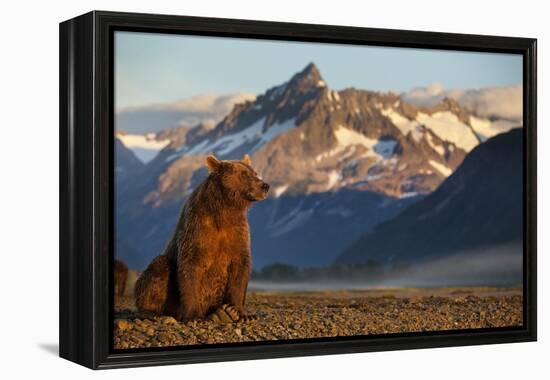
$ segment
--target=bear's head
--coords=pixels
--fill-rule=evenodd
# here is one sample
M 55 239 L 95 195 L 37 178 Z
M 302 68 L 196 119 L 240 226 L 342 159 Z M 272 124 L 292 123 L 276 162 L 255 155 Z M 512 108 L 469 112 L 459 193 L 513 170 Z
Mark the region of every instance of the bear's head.
M 226 192 L 237 201 L 247 201 L 252 202 L 266 199 L 269 191 L 269 185 L 261 179 L 251 166 L 251 161 L 249 156 L 246 154 L 242 160 L 219 160 L 213 155 L 209 155 L 206 159 L 206 165 L 211 175 L 217 178 Z

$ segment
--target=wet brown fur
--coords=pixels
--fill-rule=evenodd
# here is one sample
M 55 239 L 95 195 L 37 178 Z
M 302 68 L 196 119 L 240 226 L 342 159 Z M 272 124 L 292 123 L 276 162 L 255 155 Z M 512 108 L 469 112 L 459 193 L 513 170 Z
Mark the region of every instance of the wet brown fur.
M 115 293 L 119 296 L 123 296 L 125 292 L 128 275 L 128 266 L 124 262 L 114 259 L 114 281 Z
M 241 161 L 218 161 L 214 156 L 208 156 L 207 163 L 210 173 L 204 182 L 195 189 L 183 208 L 173 235 L 166 247 L 164 253 L 153 260 L 137 281 L 135 289 L 136 305 L 140 311 L 173 316 L 181 321 L 203 318 L 214 312 L 224 304 L 232 305 L 243 318 L 246 314 L 244 307 L 251 266 L 249 228 L 247 218 L 247 212 L 253 201 L 266 199 L 268 185 L 259 179 L 251 167 L 248 155 Z

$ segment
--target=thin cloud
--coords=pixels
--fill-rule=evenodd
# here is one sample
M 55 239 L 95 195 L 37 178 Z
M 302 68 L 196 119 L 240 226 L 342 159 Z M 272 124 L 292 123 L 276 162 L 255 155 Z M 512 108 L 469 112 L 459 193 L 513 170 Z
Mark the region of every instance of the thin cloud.
M 503 119 L 521 122 L 523 114 L 523 97 L 521 85 L 495 87 L 491 87 L 479 89 L 459 90 L 445 89 L 440 83 L 434 83 L 429 86 L 416 88 L 406 93 L 402 94 L 405 101 L 422 106 L 428 106 L 440 102 L 443 98 L 448 97 L 456 100 L 477 115 L 483 117 L 497 119 Z

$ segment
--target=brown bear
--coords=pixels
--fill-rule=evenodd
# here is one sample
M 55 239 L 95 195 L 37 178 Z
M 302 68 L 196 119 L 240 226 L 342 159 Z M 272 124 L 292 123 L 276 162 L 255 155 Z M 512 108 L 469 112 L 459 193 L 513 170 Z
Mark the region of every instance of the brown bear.
M 245 155 L 242 161 L 234 160 L 221 161 L 210 154 L 206 159 L 206 165 L 209 171 L 208 177 L 193 191 L 183 208 L 173 234 L 163 253 L 152 261 L 137 281 L 134 294 L 138 311 L 162 315 L 170 315 L 180 320 L 186 321 L 208 317 L 215 321 L 234 321 L 250 319 L 244 308 L 246 294 L 251 268 L 249 225 L 247 219 L 247 212 L 253 202 L 266 199 L 269 187 L 252 168 L 249 156 Z
M 114 259 L 114 286 L 115 294 L 122 297 L 125 293 L 126 286 L 128 275 L 128 266 L 124 262 Z

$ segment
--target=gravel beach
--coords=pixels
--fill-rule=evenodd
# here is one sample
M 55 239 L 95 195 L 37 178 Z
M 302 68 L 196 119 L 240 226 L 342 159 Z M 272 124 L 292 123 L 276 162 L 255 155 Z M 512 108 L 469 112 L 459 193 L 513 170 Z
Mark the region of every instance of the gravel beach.
M 153 317 L 137 313 L 131 297 L 119 297 L 115 298 L 114 349 L 123 349 L 256 341 L 396 333 L 481 328 L 518 326 L 522 324 L 522 289 L 467 288 L 463 289 L 402 289 L 312 292 L 252 292 L 247 295 L 247 310 L 259 317 L 255 322 L 222 324 L 209 321 L 196 321 L 181 323 L 170 317 Z

